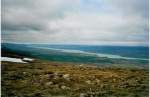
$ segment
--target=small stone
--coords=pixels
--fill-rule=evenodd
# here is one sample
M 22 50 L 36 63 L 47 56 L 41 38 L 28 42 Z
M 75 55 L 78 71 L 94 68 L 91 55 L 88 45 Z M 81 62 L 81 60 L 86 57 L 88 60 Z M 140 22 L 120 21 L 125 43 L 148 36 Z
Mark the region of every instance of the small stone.
M 28 72 L 23 72 L 24 75 L 28 74 L 26 73 Z
M 85 93 L 81 93 L 79 97 L 86 97 L 86 94 Z
M 63 77 L 64 79 L 69 80 L 70 80 L 70 75 L 68 74 L 64 74 Z
M 98 79 L 94 80 L 97 82 L 95 83 L 100 83 L 100 80 Z
M 49 86 L 53 84 L 53 82 L 48 82 L 44 85 Z
M 86 81 L 87 84 L 91 84 L 91 81 L 89 80 Z
M 53 74 L 57 76 L 58 74 L 58 72 L 56 72 Z
M 78 65 L 81 67 L 85 65 L 83 64 Z
M 68 74 L 63 75 L 64 78 L 67 78 L 71 75 Z
M 113 82 L 116 82 L 116 79 L 114 77 Z
M 61 89 L 65 89 L 67 87 L 65 86 L 61 86 Z
M 61 89 L 67 89 L 65 90 L 70 89 L 69 87 L 65 86 L 61 86 Z

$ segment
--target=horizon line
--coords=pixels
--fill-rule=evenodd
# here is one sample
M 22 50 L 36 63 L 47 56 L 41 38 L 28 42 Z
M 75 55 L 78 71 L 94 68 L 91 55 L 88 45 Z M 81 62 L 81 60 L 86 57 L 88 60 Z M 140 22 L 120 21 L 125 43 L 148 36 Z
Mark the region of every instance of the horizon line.
M 96 46 L 122 46 L 135 47 L 149 47 L 149 45 L 119 45 L 115 44 L 117 45 L 103 44 L 88 44 L 74 43 L 24 43 L 10 42 L 1 42 L 1 44 L 5 43 L 6 45 L 6 43 L 11 44 L 41 44 L 54 45 L 83 45 Z

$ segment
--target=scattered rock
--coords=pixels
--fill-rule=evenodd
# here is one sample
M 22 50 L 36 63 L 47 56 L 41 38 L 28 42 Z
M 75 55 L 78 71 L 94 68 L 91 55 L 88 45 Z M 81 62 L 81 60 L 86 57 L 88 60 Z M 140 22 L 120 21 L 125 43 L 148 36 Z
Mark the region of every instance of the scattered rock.
M 85 65 L 83 64 L 78 65 L 81 67 Z
M 61 89 L 67 90 L 71 89 L 69 87 L 65 86 L 61 86 Z
M 44 84 L 47 86 L 49 86 L 53 84 L 53 82 L 48 82 Z
M 85 93 L 81 93 L 79 97 L 86 97 L 86 94 Z
M 86 83 L 88 84 L 92 84 L 90 80 L 87 80 Z
M 28 72 L 23 72 L 23 75 L 26 75 L 27 73 Z
M 100 80 L 98 79 L 94 80 L 97 82 L 95 83 L 100 83 Z
M 68 74 L 64 74 L 63 77 L 64 79 L 69 80 L 70 80 L 70 75 Z
M 55 72 L 54 75 L 57 76 L 58 74 L 58 72 Z
M 67 74 L 64 74 L 63 77 L 65 78 L 67 78 L 71 75 Z
M 116 82 L 116 79 L 114 77 L 113 82 Z

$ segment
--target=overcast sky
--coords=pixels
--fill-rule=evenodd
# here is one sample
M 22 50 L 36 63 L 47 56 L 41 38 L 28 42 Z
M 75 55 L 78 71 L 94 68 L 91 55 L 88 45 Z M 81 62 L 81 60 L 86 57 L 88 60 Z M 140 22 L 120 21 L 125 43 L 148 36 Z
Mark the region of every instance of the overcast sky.
M 2 0 L 2 42 L 28 43 L 40 43 L 63 44 L 87 44 L 110 45 L 129 45 L 133 46 L 138 45 L 148 45 L 149 31 L 149 15 L 148 0 Z

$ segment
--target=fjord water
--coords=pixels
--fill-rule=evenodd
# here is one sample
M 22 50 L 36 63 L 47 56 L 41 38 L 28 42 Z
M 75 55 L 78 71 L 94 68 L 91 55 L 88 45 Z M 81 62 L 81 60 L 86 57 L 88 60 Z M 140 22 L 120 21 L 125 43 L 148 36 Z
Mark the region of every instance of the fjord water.
M 103 54 L 108 55 L 116 55 L 124 57 L 135 58 L 142 58 L 140 59 L 144 58 L 142 59 L 146 58 L 145 59 L 147 58 L 147 60 L 149 56 L 148 55 L 149 52 L 148 47 L 136 46 L 133 47 L 129 46 L 101 46 L 95 45 L 97 46 L 93 45 L 95 46 L 91 45 L 32 45 L 33 47 L 37 47 L 41 48 L 39 47 L 43 48 L 60 50 L 65 52 L 76 53 L 80 53 L 84 52 L 91 53 Z
M 149 54 L 149 49 L 148 47 L 136 46 L 107 46 L 89 45 L 58 45 L 40 44 L 12 44 L 4 43 L 3 45 L 2 43 L 2 48 L 6 48 L 14 52 L 15 52 L 28 55 L 29 56 L 42 59 L 53 61 L 54 61 L 73 62 L 99 64 L 122 64 L 124 63 L 129 64 L 140 64 L 138 65 L 148 64 Z

